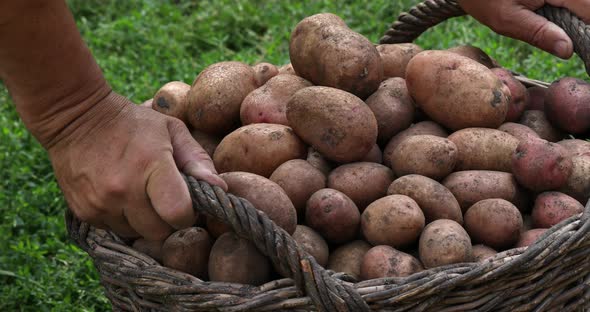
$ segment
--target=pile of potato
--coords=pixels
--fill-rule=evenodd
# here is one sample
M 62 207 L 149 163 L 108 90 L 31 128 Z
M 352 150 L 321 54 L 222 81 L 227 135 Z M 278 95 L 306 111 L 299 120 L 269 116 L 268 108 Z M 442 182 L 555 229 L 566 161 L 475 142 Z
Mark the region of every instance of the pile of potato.
M 252 67 L 239 62 L 221 62 L 205 68 L 191 85 L 176 81 L 164 85 L 153 98 L 152 108 L 185 121 L 196 139 L 207 151 L 231 192 L 248 200 L 288 233 L 324 267 L 363 279 L 411 275 L 421 270 L 456 263 L 481 261 L 505 249 L 529 246 L 549 227 L 582 212 L 590 194 L 590 142 L 581 139 L 590 131 L 590 83 L 567 77 L 554 82 L 549 88 L 527 88 L 482 51 L 469 45 L 442 51 L 424 51 L 414 44 L 375 45 L 347 27 L 343 20 L 332 14 L 318 14 L 302 20 L 291 33 L 290 64 L 278 68 L 265 62 Z M 137 239 L 132 246 L 166 265 L 202 279 L 258 285 L 289 273 L 277 270 L 251 243 L 236 236 L 224 223 L 203 217 L 191 228 L 180 230 L 161 243 Z

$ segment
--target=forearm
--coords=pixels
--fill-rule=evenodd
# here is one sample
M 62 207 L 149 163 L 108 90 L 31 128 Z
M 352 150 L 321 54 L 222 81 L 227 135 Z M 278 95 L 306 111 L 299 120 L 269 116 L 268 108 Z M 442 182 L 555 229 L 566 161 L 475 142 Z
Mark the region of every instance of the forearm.
M 76 27 L 75 22 L 64 0 L 0 0 L 0 77 L 7 87 L 16 105 L 17 111 L 32 134 L 47 148 L 66 135 L 67 129 L 76 127 L 79 117 L 89 112 L 111 91 L 89 50 L 84 43 Z

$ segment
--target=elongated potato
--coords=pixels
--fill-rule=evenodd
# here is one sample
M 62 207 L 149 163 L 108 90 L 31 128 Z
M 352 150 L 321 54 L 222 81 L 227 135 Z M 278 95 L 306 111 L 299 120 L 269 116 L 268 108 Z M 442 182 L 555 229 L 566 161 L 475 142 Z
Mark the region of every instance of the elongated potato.
M 258 174 L 265 177 L 269 177 L 276 168 L 286 161 L 293 159 L 299 159 L 305 157 L 307 150 L 306 146 L 295 134 L 291 128 L 283 125 L 271 124 L 251 124 L 240 128 L 229 134 L 220 142 L 215 151 L 213 159 L 216 168 L 220 173 L 238 171 L 244 171 Z
M 458 159 L 458 150 L 456 145 L 451 140 L 430 135 L 416 135 L 408 138 L 401 142 L 395 150 L 392 155 L 391 161 L 393 170 L 397 176 L 403 176 L 409 174 L 419 174 L 437 180 L 444 178 L 453 171 Z
M 531 138 L 540 138 L 536 132 L 530 128 L 524 125 L 512 122 L 508 122 L 501 125 L 498 129 L 499 130 L 507 133 L 518 139 L 520 141 L 527 140 Z
M 590 142 L 585 140 L 575 139 L 568 139 L 557 142 L 557 144 L 562 146 L 573 156 L 590 156 Z
M 395 249 L 389 246 L 383 245 L 372 247 L 365 255 L 361 267 L 361 279 L 365 280 L 388 277 L 403 277 L 408 276 L 423 270 L 423 267 L 419 260 L 408 254 Z
M 398 44 L 382 44 L 377 46 L 377 50 L 379 53 L 382 60 L 384 73 L 384 78 L 397 77 L 405 78 L 406 68 L 410 60 L 417 54 L 423 51 L 423 49 L 414 43 L 400 43 Z
M 464 216 L 465 228 L 474 242 L 483 244 L 498 250 L 502 250 L 511 247 L 518 241 L 523 223 L 522 216 L 517 208 L 511 203 L 502 199 L 486 199 L 476 203 L 468 209 Z
M 289 48 L 291 62 L 296 74 L 310 81 L 316 85 L 332 87 L 350 92 L 364 99 L 375 91 L 383 79 L 383 67 L 379 53 L 373 44 L 366 38 L 348 28 L 344 21 L 336 15 L 328 13 L 323 13 L 308 17 L 298 23 L 292 33 Z
M 467 57 L 491 69 L 492 68 L 496 67 L 496 65 L 490 56 L 485 53 L 484 51 L 477 47 L 470 45 L 461 45 L 447 49 L 447 51 L 455 53 L 459 55 Z
M 472 127 L 498 128 L 504 121 L 507 113 L 510 90 L 488 68 L 466 57 L 447 51 L 436 51 L 432 50 L 421 52 L 411 59 L 407 67 L 406 78 L 408 89 L 417 106 L 433 120 L 450 129 L 457 130 Z
M 454 196 L 448 189 L 438 182 L 434 180 L 424 176 L 412 174 L 401 177 L 392 182 L 387 191 L 388 196 L 396 194 L 405 195 L 415 200 L 425 215 L 426 224 L 438 219 L 449 219 L 455 221 L 460 224 L 463 224 L 463 220 L 462 211 L 457 200 Z
M 391 139 L 386 146 L 383 152 L 383 164 L 391 168 L 392 167 L 391 160 L 393 153 L 399 144 L 403 141 L 409 137 L 416 135 L 432 135 L 446 138 L 448 134 L 445 129 L 436 123 L 431 121 L 423 121 L 413 125 L 409 128 L 405 130 L 400 132 Z
M 455 170 L 489 170 L 511 172 L 512 168 L 512 154 L 516 149 L 520 141 L 507 133 L 495 129 L 479 128 L 468 128 L 455 132 L 447 138 L 456 145 L 458 150 L 458 155 Z
M 189 107 L 187 113 L 187 118 L 191 126 L 195 129 L 208 133 L 224 135 L 230 132 L 239 126 L 240 118 L 240 107 L 242 102 L 247 95 L 258 87 L 254 70 L 246 64 L 238 62 L 222 62 L 211 65 L 199 74 L 193 83 L 188 94 Z
M 373 113 L 361 99 L 345 91 L 327 87 L 309 87 L 300 90 L 293 95 L 287 105 L 287 119 L 297 135 L 327 158 L 334 161 L 343 163 L 359 161 L 373 148 L 377 138 L 377 122 Z

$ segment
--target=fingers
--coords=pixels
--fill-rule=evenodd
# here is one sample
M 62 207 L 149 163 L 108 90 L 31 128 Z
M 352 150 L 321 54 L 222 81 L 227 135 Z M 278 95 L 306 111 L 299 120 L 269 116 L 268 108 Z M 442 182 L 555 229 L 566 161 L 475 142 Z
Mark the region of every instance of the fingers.
M 133 229 L 127 220 L 122 216 L 115 218 L 104 217 L 104 222 L 110 229 L 119 235 L 124 238 L 137 238 L 141 236 L 137 231 Z
M 143 237 L 149 240 L 164 240 L 173 232 L 173 228 L 160 217 L 155 211 L 147 197 L 139 198 L 133 201 L 128 201 L 124 209 L 124 218 L 128 221 L 131 228 Z M 117 230 L 114 231 L 118 233 Z
M 167 223 L 177 229 L 180 229 L 192 226 L 196 220 L 196 215 L 193 209 L 191 200 L 187 185 L 178 170 L 171 155 L 169 155 L 163 160 L 157 163 L 155 168 L 149 174 L 147 180 L 146 191 L 152 206 L 157 214 Z
M 554 6 L 567 8 L 569 10 L 581 19 L 586 23 L 590 23 L 590 0 L 546 0 L 547 3 Z
M 227 185 L 224 180 L 218 176 L 212 160 L 203 148 L 195 141 L 186 127 L 180 121 L 171 119 L 168 127 L 172 139 L 173 155 L 179 169 L 185 173 L 194 177 L 205 181 L 213 185 L 216 185 L 227 191 Z

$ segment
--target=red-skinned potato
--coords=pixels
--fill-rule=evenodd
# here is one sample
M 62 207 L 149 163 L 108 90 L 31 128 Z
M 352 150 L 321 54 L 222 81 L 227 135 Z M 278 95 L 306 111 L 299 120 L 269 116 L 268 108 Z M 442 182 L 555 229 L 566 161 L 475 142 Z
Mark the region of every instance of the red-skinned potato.
M 547 88 L 536 86 L 534 86 L 527 89 L 528 97 L 528 103 L 526 106 L 528 110 L 532 110 L 545 111 L 545 99 L 547 91 Z
M 549 228 L 572 216 L 584 212 L 584 206 L 575 199 L 565 194 L 558 192 L 545 192 L 538 195 L 535 201 L 535 204 L 532 211 L 532 216 L 533 226 L 537 228 Z
M 405 277 L 413 274 L 422 271 L 423 267 L 419 260 L 408 254 L 397 250 L 389 246 L 383 245 L 372 247 L 365 255 L 361 267 L 361 280 L 367 280 L 388 277 Z
M 360 278 L 361 266 L 365 253 L 372 248 L 368 243 L 362 240 L 358 240 L 342 245 L 329 254 L 329 260 L 327 269 L 337 272 L 344 272 L 358 279 Z
M 502 199 L 487 199 L 478 202 L 469 208 L 464 216 L 465 228 L 474 242 L 484 244 L 498 250 L 506 249 L 514 245 L 518 240 L 520 236 L 520 231 L 523 225 L 523 219 L 518 209 L 511 203 Z
M 507 133 L 518 139 L 520 141 L 527 140 L 530 138 L 540 138 L 538 134 L 530 128 L 524 125 L 512 122 L 508 122 L 501 125 L 498 129 L 499 130 Z
M 207 278 L 209 255 L 212 245 L 212 241 L 206 230 L 196 227 L 190 227 L 174 233 L 165 240 L 162 246 L 162 262 L 164 266 L 185 272 L 202 279 Z
M 508 111 L 506 117 L 506 121 L 511 122 L 515 122 L 519 120 L 522 114 L 525 110 L 528 102 L 528 94 L 524 85 L 517 80 L 509 71 L 503 68 L 492 68 L 491 71 L 498 76 L 499 79 L 509 88 L 510 92 L 510 100 L 508 106 Z
M 489 247 L 481 244 L 476 245 L 472 246 L 472 251 L 473 261 L 476 262 L 480 262 L 485 260 L 496 255 L 497 251 L 492 248 Z
M 457 162 L 455 168 L 457 171 L 462 170 L 489 170 L 511 172 L 511 160 L 512 154 L 518 145 L 520 141 L 509 134 L 496 129 L 478 128 L 468 128 L 454 132 L 447 138 L 456 145 L 458 151 Z
M 414 135 L 402 141 L 394 151 L 391 158 L 392 169 L 397 176 L 403 176 L 409 174 L 419 174 L 437 180 L 442 179 L 451 173 L 455 167 L 459 156 L 458 148 L 451 140 L 430 135 Z
M 575 139 L 568 139 L 557 142 L 557 144 L 563 146 L 572 156 L 590 156 L 590 142 L 585 140 Z
M 536 242 L 539 238 L 541 236 L 548 230 L 544 228 L 540 228 L 542 229 L 534 229 L 526 231 L 521 234 L 520 238 L 516 244 L 515 248 L 523 247 L 527 247 L 531 245 Z
M 383 164 L 391 168 L 392 167 L 391 160 L 393 153 L 399 144 L 409 137 L 416 135 L 431 135 L 441 137 L 447 137 L 448 135 L 445 129 L 436 123 L 431 121 L 423 121 L 413 125 L 409 128 L 399 133 L 393 137 L 388 143 L 385 148 L 383 152 Z
M 257 64 L 252 67 L 255 73 L 255 77 L 258 87 L 262 86 L 270 79 L 275 76 L 279 74 L 279 70 L 275 65 L 268 63 L 263 62 Z
M 447 51 L 455 53 L 462 56 L 467 57 L 485 66 L 490 69 L 496 67 L 496 64 L 494 64 L 494 60 L 489 56 L 485 52 L 479 48 L 471 45 L 461 45 L 447 49 Z
M 558 144 L 549 142 L 545 140 L 533 138 L 525 141 L 521 141 L 512 156 L 512 172 L 519 183 L 529 189 L 535 191 L 545 191 L 559 188 L 565 185 L 572 171 L 573 162 L 570 155 L 565 148 Z
M 377 46 L 377 50 L 379 53 L 383 64 L 384 78 L 397 77 L 405 78 L 407 63 L 417 54 L 423 51 L 423 49 L 414 43 L 401 43 L 397 44 L 382 44 Z
M 188 100 L 187 96 L 191 86 L 181 81 L 172 81 L 162 86 L 153 97 L 152 108 L 159 112 L 181 120 L 186 123 L 187 121 Z
M 420 237 L 419 244 L 419 253 L 420 259 L 425 268 L 432 268 L 456 263 L 469 262 L 472 258 L 472 246 L 470 237 L 462 226 L 454 221 L 443 219 L 439 219 L 426 226 Z
M 358 209 L 352 200 L 343 193 L 333 189 L 326 188 L 318 191 L 313 194 L 307 202 L 305 215 L 307 225 L 316 231 L 330 243 L 338 244 L 348 242 L 355 238 L 357 233 L 360 221 L 360 214 Z
M 590 84 L 582 80 L 570 77 L 566 77 L 553 82 L 549 87 L 545 99 L 545 109 L 547 117 L 552 123 L 562 130 L 572 134 L 581 134 L 590 130 Z
M 528 110 L 523 113 L 519 122 L 519 123 L 524 125 L 530 128 L 538 134 L 540 138 L 552 142 L 556 142 L 562 139 L 564 135 L 561 131 L 552 125 L 547 118 L 545 113 L 543 111 L 535 110 Z
M 328 263 L 329 253 L 329 249 L 328 245 L 324 239 L 315 231 L 307 226 L 301 225 L 297 225 L 296 229 L 292 236 L 293 238 L 298 244 L 301 247 L 306 251 L 312 256 L 314 257 L 318 264 L 325 268 Z

